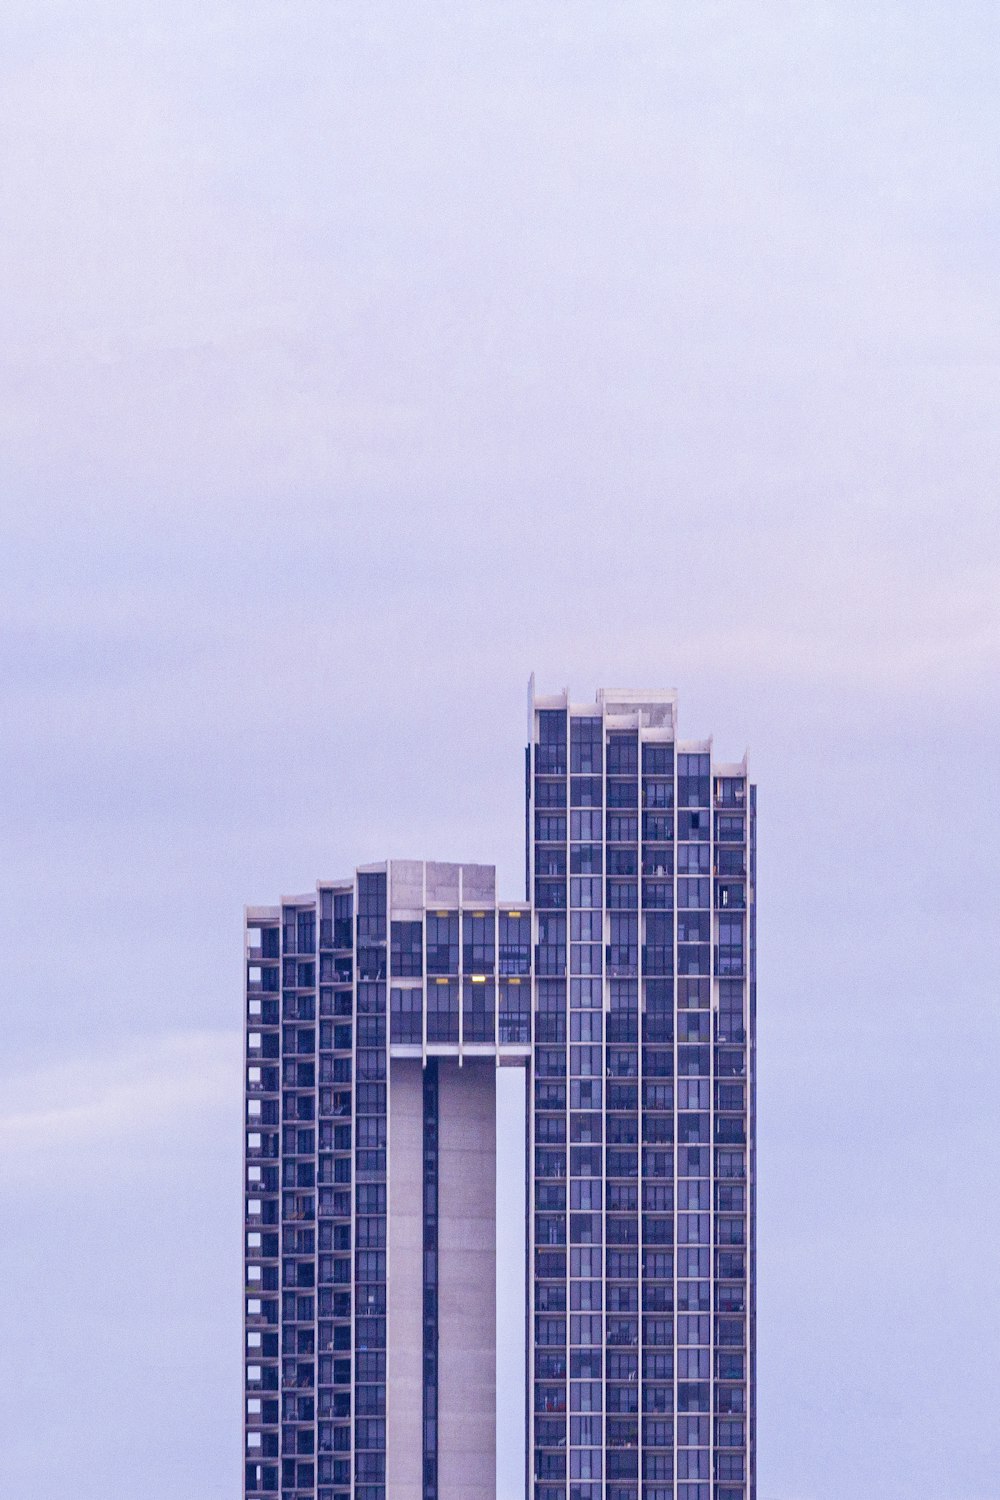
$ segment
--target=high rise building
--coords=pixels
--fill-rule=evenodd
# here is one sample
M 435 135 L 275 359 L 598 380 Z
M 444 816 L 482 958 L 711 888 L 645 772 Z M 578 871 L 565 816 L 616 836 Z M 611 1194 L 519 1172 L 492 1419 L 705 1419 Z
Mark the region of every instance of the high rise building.
M 491 1500 L 495 1493 L 495 1169 L 496 1068 L 530 1061 L 531 908 L 521 900 L 497 905 L 493 867 L 392 860 L 267 908 L 247 908 L 246 1335 L 246 1491 L 291 1500 Z
M 534 908 L 534 1046 L 529 1113 L 531 1302 L 530 1442 L 532 1500 L 754 1500 L 754 789 L 748 786 L 746 764 L 713 764 L 711 741 L 677 741 L 675 694 L 603 692 L 587 707 L 532 693 L 528 785 L 528 860 Z
M 495 1495 L 495 1111 L 497 1066 L 527 1068 L 527 1495 L 542 1500 L 753 1500 L 754 801 L 744 765 L 712 765 L 710 742 L 677 743 L 674 694 L 603 693 L 588 707 L 532 693 L 527 771 L 527 900 L 498 901 L 492 866 L 390 861 L 246 913 L 245 1354 L 246 1495 L 301 1500 L 492 1500 Z

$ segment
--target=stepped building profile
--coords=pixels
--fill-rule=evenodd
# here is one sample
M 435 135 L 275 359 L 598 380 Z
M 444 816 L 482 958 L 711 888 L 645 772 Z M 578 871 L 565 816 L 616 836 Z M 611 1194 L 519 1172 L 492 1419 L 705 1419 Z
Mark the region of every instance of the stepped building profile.
M 526 1140 L 506 1144 L 526 1159 L 527 1478 L 528 1500 L 754 1500 L 755 793 L 742 763 L 713 763 L 711 741 L 677 741 L 675 693 L 602 691 L 590 706 L 536 695 L 532 681 L 526 773 L 526 896 L 499 900 L 493 866 L 392 860 L 368 865 L 269 907 L 247 907 L 245 1098 L 245 1495 L 286 1500 L 496 1500 L 496 1069 L 526 1068 Z

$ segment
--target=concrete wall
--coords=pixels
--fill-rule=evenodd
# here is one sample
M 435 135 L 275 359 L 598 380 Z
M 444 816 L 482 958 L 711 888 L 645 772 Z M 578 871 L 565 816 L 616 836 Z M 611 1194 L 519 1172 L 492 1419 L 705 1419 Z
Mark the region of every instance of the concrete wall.
M 423 1098 L 422 1066 L 419 1060 L 392 1060 L 389 1085 L 387 1423 L 387 1500 L 422 1500 L 422 1174 Z
M 440 1116 L 439 1349 L 439 1500 L 495 1500 L 496 1238 L 495 1209 L 496 1177 L 496 1077 L 493 1059 L 467 1059 L 461 1068 L 452 1059 L 439 1061 Z M 392 1491 L 390 1500 L 403 1500 L 403 1491 Z

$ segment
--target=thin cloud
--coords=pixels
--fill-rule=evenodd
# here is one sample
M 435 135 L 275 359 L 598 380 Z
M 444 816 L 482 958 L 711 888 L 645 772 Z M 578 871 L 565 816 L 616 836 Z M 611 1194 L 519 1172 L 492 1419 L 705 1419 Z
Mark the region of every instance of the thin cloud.
M 210 1117 L 217 1129 L 220 1115 L 237 1118 L 240 1039 L 235 1031 L 197 1031 L 162 1035 L 103 1053 L 81 1056 L 47 1067 L 10 1075 L 0 1083 L 0 1184 L 37 1179 L 41 1169 L 73 1171 L 81 1154 L 87 1157 L 89 1171 L 97 1164 L 111 1174 L 166 1141 L 199 1130 Z

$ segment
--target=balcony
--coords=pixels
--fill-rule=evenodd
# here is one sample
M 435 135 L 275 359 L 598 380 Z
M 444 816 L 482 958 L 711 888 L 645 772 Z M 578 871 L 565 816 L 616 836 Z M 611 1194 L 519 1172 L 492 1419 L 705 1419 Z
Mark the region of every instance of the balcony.
M 252 1199 L 248 1201 L 245 1221 L 248 1227 L 276 1226 L 279 1221 L 277 1200 L 271 1199 Z
M 608 978 L 630 978 L 638 976 L 638 947 L 627 944 L 609 944 L 606 949 L 606 961 Z
M 730 847 L 721 847 L 717 845 L 715 853 L 715 874 L 721 878 L 732 877 L 742 878 L 746 876 L 747 861 L 744 849 L 738 846 Z
M 530 1030 L 530 1017 L 522 1017 L 508 1018 L 501 1016 L 499 1020 L 499 1040 L 501 1044 L 530 1044 L 531 1039 Z
M 715 949 L 715 972 L 718 977 L 745 977 L 745 950 L 741 947 L 717 945 Z

